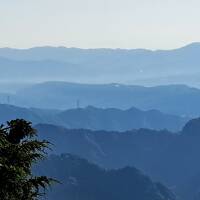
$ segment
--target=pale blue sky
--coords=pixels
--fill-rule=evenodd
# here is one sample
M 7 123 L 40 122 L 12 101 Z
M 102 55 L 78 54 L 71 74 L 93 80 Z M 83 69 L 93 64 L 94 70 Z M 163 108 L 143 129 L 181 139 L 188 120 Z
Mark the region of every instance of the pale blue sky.
M 105 47 L 106 48 L 139 48 L 162 49 L 169 49 L 179 47 L 192 42 L 200 42 L 200 11 L 199 13 L 200 4 L 200 0 L 0 0 L 0 47 L 9 47 L 24 48 L 47 45 L 72 47 L 91 48 Z

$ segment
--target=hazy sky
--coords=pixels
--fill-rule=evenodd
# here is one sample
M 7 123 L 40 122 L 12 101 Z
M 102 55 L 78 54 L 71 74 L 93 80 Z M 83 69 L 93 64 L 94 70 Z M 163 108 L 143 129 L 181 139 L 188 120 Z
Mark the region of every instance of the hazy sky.
M 0 0 L 0 47 L 10 47 L 25 48 L 35 46 L 51 45 L 56 46 L 78 47 L 85 48 L 107 47 L 116 48 L 139 48 L 162 49 L 167 49 L 179 47 L 192 42 L 200 41 L 200 0 Z

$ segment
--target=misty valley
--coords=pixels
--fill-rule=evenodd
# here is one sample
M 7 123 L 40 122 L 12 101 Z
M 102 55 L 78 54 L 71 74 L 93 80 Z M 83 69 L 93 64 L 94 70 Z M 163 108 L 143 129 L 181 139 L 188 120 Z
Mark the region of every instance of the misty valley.
M 0 124 L 4 124 L 0 129 L 0 200 L 7 200 L 122 200 L 200 200 L 200 108 L 199 65 L 200 43 L 194 43 L 178 49 L 166 51 L 162 50 L 154 51 L 142 49 L 129 50 L 121 49 L 85 49 L 57 47 L 40 47 L 28 49 L 23 49 L 0 48 L 0 79 Z

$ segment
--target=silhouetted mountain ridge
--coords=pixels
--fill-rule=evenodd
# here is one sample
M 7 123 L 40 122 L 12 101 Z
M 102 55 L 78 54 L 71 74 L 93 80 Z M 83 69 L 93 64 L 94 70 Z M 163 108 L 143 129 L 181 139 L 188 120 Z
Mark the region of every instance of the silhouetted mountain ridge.
M 187 118 L 178 118 L 177 116 L 169 115 L 165 115 L 157 110 L 143 111 L 133 107 L 127 110 L 123 110 L 112 108 L 103 109 L 92 107 L 94 106 L 89 106 L 85 108 L 72 109 L 59 113 L 58 115 L 65 125 L 66 124 L 69 128 L 82 128 L 96 130 L 112 130 L 121 131 L 142 128 L 161 129 L 165 129 L 165 128 L 169 130 L 176 131 L 181 129 L 183 125 L 187 120 Z
M 183 134 L 186 134 L 192 136 L 200 136 L 200 118 L 195 119 L 191 120 L 184 126 L 182 133 L 183 131 Z
M 86 129 L 97 130 L 111 130 L 122 131 L 141 128 L 163 129 L 167 129 L 173 131 L 177 131 L 181 129 L 185 124 L 189 118 L 182 118 L 177 116 L 165 114 L 155 110 L 145 111 L 140 110 L 132 107 L 132 108 L 127 110 L 113 109 L 115 108 L 105 109 L 97 108 L 90 106 L 83 108 L 72 109 L 64 111 L 56 110 L 51 110 L 31 108 L 25 108 L 4 104 L 0 104 L 0 123 L 4 123 L 15 118 L 23 118 L 32 122 L 33 124 L 44 123 L 59 125 L 67 128 L 76 129 L 82 128 Z
M 55 186 L 53 190 L 48 193 L 48 199 L 51 200 L 57 199 L 62 200 L 66 199 L 73 200 L 86 200 L 90 199 L 97 200 L 107 199 L 112 200 L 130 200 L 134 199 L 147 200 L 175 200 L 175 196 L 165 187 L 159 183 L 153 183 L 150 178 L 144 175 L 138 170 L 133 167 L 127 167 L 122 169 L 114 170 L 105 170 L 83 159 L 68 154 L 64 154 L 60 156 L 50 156 L 48 160 L 46 160 L 38 166 L 36 168 L 37 173 L 55 177 L 60 180 L 63 184 Z
M 135 130 L 123 132 L 109 131 L 94 131 L 82 129 L 71 130 L 52 125 L 37 125 L 36 128 L 39 132 L 39 137 L 42 139 L 46 139 L 55 144 L 53 152 L 57 154 L 64 153 L 69 153 L 77 155 L 87 159 L 91 162 L 97 163 L 99 165 L 106 168 L 119 168 L 127 166 L 134 166 L 147 174 L 154 180 L 162 182 L 170 188 L 172 188 L 181 199 L 188 200 L 193 200 L 198 191 L 194 193 L 189 192 L 196 190 L 194 189 L 184 191 L 183 184 L 189 183 L 188 181 L 199 175 L 200 163 L 199 155 L 200 149 L 200 134 L 196 134 L 195 135 L 190 131 L 194 129 L 198 133 L 199 127 L 196 123 L 200 123 L 200 120 L 192 120 L 187 123 L 181 132 L 175 134 L 165 130 L 159 131 L 144 129 Z M 200 185 L 194 186 L 198 189 Z M 189 199 L 185 198 L 188 196 L 192 197 Z

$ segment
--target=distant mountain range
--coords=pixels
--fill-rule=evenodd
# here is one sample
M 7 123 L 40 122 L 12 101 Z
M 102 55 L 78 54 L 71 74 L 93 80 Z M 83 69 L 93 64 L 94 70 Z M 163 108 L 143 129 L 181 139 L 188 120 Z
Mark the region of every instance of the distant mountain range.
M 200 60 L 199 56 L 200 52 L 200 43 L 194 43 L 181 48 L 172 50 L 162 50 L 154 51 L 142 49 L 124 50 L 126 49 L 83 49 L 59 47 L 39 47 L 28 49 L 18 50 L 20 49 L 0 48 L 0 68 L 1 72 L 0 77 L 1 81 L 20 82 L 23 76 L 23 81 L 27 82 L 50 81 L 56 81 L 60 80 L 74 82 L 100 83 L 121 82 L 119 83 L 146 85 L 183 84 L 188 84 L 196 87 L 200 87 L 199 81 L 200 75 Z
M 200 200 L 200 161 L 199 157 L 200 147 L 200 117 L 200 43 L 194 43 L 178 49 L 153 51 L 142 49 L 129 50 L 121 49 L 85 49 L 58 47 L 40 47 L 22 50 L 6 48 L 0 48 L 0 124 L 15 118 L 24 118 L 33 122 L 34 126 L 38 131 L 39 138 L 47 140 L 54 144 L 48 154 L 64 154 L 51 156 L 37 167 L 37 173 L 44 172 L 52 176 L 59 177 L 65 183 L 61 186 L 56 186 L 56 191 L 50 193 L 49 200 L 59 198 L 64 200 L 68 196 L 70 200 L 100 200 L 104 199 L 115 200 L 129 199 L 144 200 L 175 200 L 175 196 L 164 186 L 155 182 L 160 181 L 176 194 L 178 200 Z M 144 176 L 138 169 L 149 176 Z
M 67 110 L 62 112 L 57 115 L 60 120 L 65 127 L 72 128 L 81 128 L 95 130 L 111 130 L 122 131 L 141 128 L 147 128 L 159 130 L 160 129 L 166 129 L 174 131 L 181 130 L 181 129 L 188 119 L 179 117 L 172 115 L 164 114 L 156 110 L 142 111 L 138 109 L 132 108 L 127 110 L 113 109 L 115 108 L 101 109 L 90 106 L 83 109 L 81 108 L 77 109 L 73 109 Z
M 72 109 L 63 111 L 57 110 L 50 110 L 31 108 L 25 108 L 4 104 L 0 104 L 0 123 L 4 123 L 7 121 L 17 118 L 22 118 L 30 121 L 34 124 L 45 123 L 57 125 L 72 129 L 77 129 L 81 128 L 85 129 L 98 130 L 124 131 L 133 129 L 144 128 L 149 128 L 158 130 L 163 129 L 167 129 L 173 131 L 179 131 L 185 124 L 188 120 L 188 118 L 183 118 L 173 115 L 165 114 L 160 112 L 156 110 L 144 111 L 134 108 L 126 110 L 114 109 L 115 108 L 105 109 L 96 108 L 91 106 L 84 108 Z
M 42 139 L 46 139 L 54 144 L 52 153 L 60 154 L 61 153 L 71 153 L 82 157 L 103 167 L 110 168 L 119 168 L 127 166 L 134 166 L 152 177 L 153 180 L 160 181 L 165 184 L 179 195 L 180 199 L 189 200 L 197 200 L 193 197 L 197 195 L 200 188 L 200 183 L 191 189 L 185 190 L 183 186 L 191 183 L 192 186 L 194 177 L 199 175 L 200 163 L 199 155 L 200 149 L 200 119 L 198 119 L 189 121 L 180 133 L 173 134 L 165 130 L 159 131 L 144 129 L 129 131 L 120 133 L 115 131 L 110 132 L 104 131 L 91 131 L 82 129 L 78 130 L 70 130 L 57 126 L 40 124 L 35 127 L 39 132 L 39 137 Z M 190 196 L 190 199 L 187 199 L 186 196 Z M 189 193 L 195 190 L 195 193 Z
M 153 183 L 150 178 L 144 175 L 138 170 L 133 167 L 127 167 L 122 169 L 114 170 L 107 170 L 100 168 L 96 165 L 92 164 L 85 160 L 78 157 L 67 154 L 64 154 L 60 156 L 50 156 L 48 160 L 46 160 L 35 168 L 36 174 L 45 175 L 58 179 L 62 184 L 54 185 L 53 189 L 49 191 L 47 196 L 43 199 L 53 200 L 57 199 L 62 200 L 68 199 L 69 200 L 100 200 L 104 199 L 115 200 L 131 200 L 135 199 L 140 200 L 175 200 L 175 197 L 166 187 L 159 183 Z
M 34 107 L 46 109 L 60 109 L 64 110 L 72 108 L 92 106 L 102 108 L 111 108 L 128 109 L 132 107 L 135 107 L 142 110 L 150 110 L 154 109 L 159 110 L 162 112 L 177 115 L 191 117 L 196 117 L 200 116 L 200 109 L 199 105 L 200 99 L 200 90 L 182 85 L 171 85 L 152 87 L 146 87 L 130 85 L 112 84 L 104 84 L 100 85 L 92 84 L 82 84 L 62 82 L 45 82 L 47 83 L 38 84 L 31 86 L 19 91 L 15 94 L 10 96 L 10 102 L 15 105 L 19 106 Z M 3 95 L 0 101 L 4 102 L 7 101 L 7 96 Z

